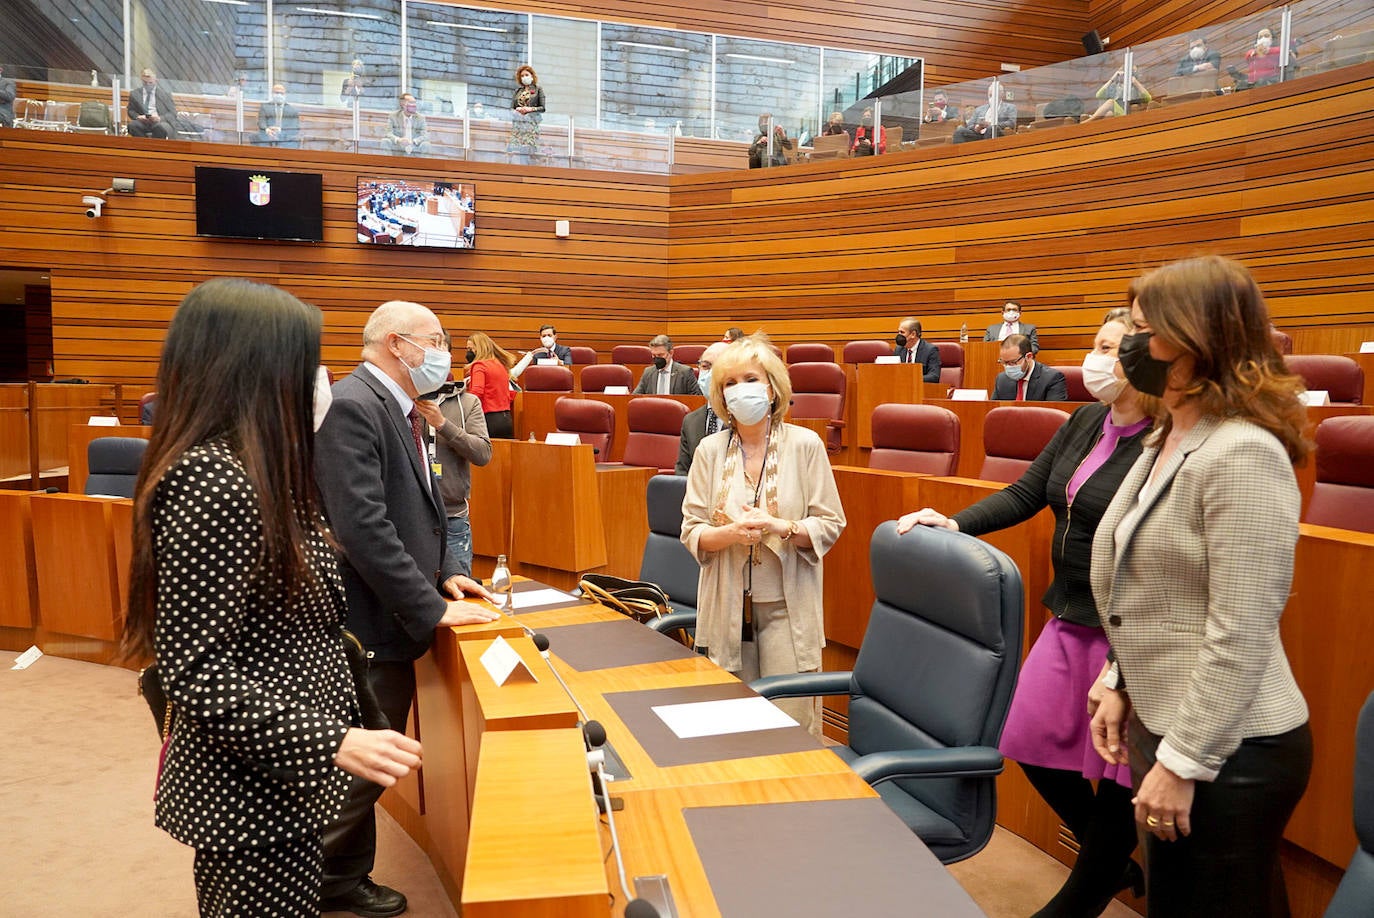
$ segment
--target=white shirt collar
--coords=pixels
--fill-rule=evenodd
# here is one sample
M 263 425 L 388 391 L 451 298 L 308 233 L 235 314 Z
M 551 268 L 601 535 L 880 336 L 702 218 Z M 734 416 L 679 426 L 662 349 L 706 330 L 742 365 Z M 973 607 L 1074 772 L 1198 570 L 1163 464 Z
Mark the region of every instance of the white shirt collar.
M 408 417 L 414 405 L 414 400 L 406 394 L 404 390 L 390 377 L 376 365 L 368 361 L 364 361 L 363 366 L 375 376 L 398 401 L 403 416 Z

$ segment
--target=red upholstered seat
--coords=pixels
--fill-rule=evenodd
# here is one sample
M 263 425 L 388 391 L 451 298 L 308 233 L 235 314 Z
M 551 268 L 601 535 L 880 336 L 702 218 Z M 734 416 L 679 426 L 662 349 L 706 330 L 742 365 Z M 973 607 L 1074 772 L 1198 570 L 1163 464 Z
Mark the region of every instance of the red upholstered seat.
M 525 391 L 536 392 L 572 392 L 574 388 L 574 379 L 572 371 L 566 366 L 534 366 L 527 367 L 519 380 Z
M 932 405 L 906 404 L 883 404 L 876 407 L 872 415 L 873 446 L 869 463 L 869 468 L 914 472 L 942 476 L 953 475 L 959 462 L 960 424 L 958 416 L 950 410 Z
M 687 365 L 693 365 L 697 363 L 706 349 L 705 345 L 676 345 L 673 351 L 673 359 L 675 362 Z
M 843 362 L 848 364 L 861 363 L 873 363 L 878 356 L 890 356 L 894 354 L 895 343 L 878 340 L 857 340 L 848 342 L 844 345 L 842 356 Z
M 932 342 L 939 351 L 941 362 L 940 382 L 949 388 L 959 388 L 963 387 L 964 367 L 964 357 L 963 346 L 958 342 Z
M 626 367 L 618 364 L 595 364 L 584 368 L 581 375 L 581 387 L 583 392 L 603 392 L 607 386 L 618 386 L 633 387 L 634 383 L 633 373 Z
M 572 363 L 575 365 L 591 365 L 598 363 L 598 353 L 594 348 L 582 346 L 573 346 L 569 348 L 571 353 Z
M 1082 365 L 1061 365 L 1053 367 L 1065 376 L 1067 387 L 1067 397 L 1069 401 L 1094 401 L 1093 397 L 1084 384 Z
M 1331 403 L 1361 404 L 1364 380 L 1363 370 L 1354 359 L 1339 355 L 1289 355 L 1284 358 L 1290 371 L 1302 377 L 1308 390 L 1326 390 Z
M 678 455 L 683 421 L 689 410 L 685 404 L 671 399 L 648 396 L 640 396 L 629 401 L 627 418 L 629 431 L 623 461 L 627 465 L 657 468 L 666 474 L 674 471 Z
M 652 354 L 648 346 L 642 345 L 619 345 L 614 347 L 612 351 L 611 362 L 619 364 L 648 364 L 653 362 Z
M 1021 405 L 994 408 L 985 416 L 983 429 L 984 461 L 978 478 L 1009 483 L 1016 481 L 1045 447 L 1069 416 L 1067 412 L 1053 408 Z
M 1374 416 L 1341 416 L 1327 418 L 1320 423 L 1316 432 L 1316 481 L 1304 519 L 1306 523 L 1374 533 Z
M 609 461 L 614 440 L 615 424 L 615 412 L 611 405 L 599 401 L 564 396 L 556 399 L 554 413 L 557 432 L 577 433 L 582 443 L 590 445 L 597 451 L 596 456 L 597 461 Z
M 827 449 L 833 452 L 841 449 L 841 431 L 844 426 L 846 380 L 843 369 L 835 362 L 806 362 L 790 364 L 788 370 L 793 389 L 791 417 L 796 419 L 822 418 L 828 420 Z
M 835 362 L 835 356 L 833 347 L 825 344 L 811 342 L 813 343 L 796 343 L 787 347 L 785 361 L 788 365 L 806 362 Z

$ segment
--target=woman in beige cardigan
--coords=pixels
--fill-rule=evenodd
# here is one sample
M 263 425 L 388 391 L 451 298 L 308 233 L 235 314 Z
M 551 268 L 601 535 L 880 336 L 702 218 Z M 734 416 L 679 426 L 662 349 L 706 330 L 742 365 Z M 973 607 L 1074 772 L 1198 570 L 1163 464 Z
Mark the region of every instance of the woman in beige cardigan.
M 683 508 L 682 542 L 702 566 L 699 580 L 697 642 L 714 662 L 745 681 L 776 674 L 819 671 L 823 644 L 822 559 L 843 530 L 845 519 L 824 444 L 813 431 L 783 422 L 792 392 L 787 370 L 762 334 L 733 342 L 713 365 L 709 398 L 714 412 L 731 426 L 702 440 L 692 463 Z M 811 733 L 820 733 L 814 699 L 789 699 L 775 702 Z

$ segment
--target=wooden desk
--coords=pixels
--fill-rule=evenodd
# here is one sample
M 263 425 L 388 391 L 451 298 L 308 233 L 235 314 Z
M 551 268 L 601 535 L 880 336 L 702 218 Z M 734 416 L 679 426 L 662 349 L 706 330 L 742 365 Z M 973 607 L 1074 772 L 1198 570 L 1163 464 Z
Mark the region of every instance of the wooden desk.
M 0 628 L 32 629 L 36 622 L 37 586 L 29 493 L 21 491 L 0 491 L 0 556 L 6 560 L 0 567 Z
M 84 423 L 70 425 L 67 442 L 68 493 L 82 494 L 89 474 L 88 451 L 90 442 L 96 439 L 108 437 L 122 437 L 148 439 L 151 432 L 151 427 L 142 425 L 94 426 Z
M 122 621 L 113 533 L 113 500 L 65 494 L 34 494 L 30 498 L 40 628 L 48 632 L 113 642 L 119 637 Z
M 471 481 L 469 512 L 474 555 L 494 558 L 502 554 L 511 555 L 512 455 L 515 440 L 493 439 L 492 444 L 492 457 L 486 466 L 470 465 Z
M 15 481 L 27 490 L 30 479 L 30 453 L 28 385 L 23 383 L 0 384 L 0 481 Z
M 532 433 L 539 442 L 549 433 L 557 429 L 554 414 L 554 406 L 558 398 L 567 397 L 570 393 L 534 392 L 524 392 L 517 395 L 515 410 L 517 440 L 526 440 Z M 628 418 L 628 402 L 640 396 L 630 395 L 606 395 L 602 393 L 589 393 L 579 397 L 603 402 L 615 408 L 615 431 L 609 456 L 597 456 L 599 462 L 623 462 L 625 445 L 629 435 Z M 705 404 L 705 397 L 697 395 L 670 395 L 653 397 L 669 398 L 682 403 L 692 410 Z
M 658 473 L 656 469 L 632 466 L 616 466 L 598 465 L 595 470 L 602 520 L 608 523 L 604 531 L 606 558 L 603 572 L 631 579 L 637 579 L 649 531 L 647 516 L 647 482 Z
M 1000 342 L 971 341 L 963 344 L 965 362 L 962 388 L 986 389 L 991 396 L 996 377 L 1002 370 L 999 360 L 1001 346 Z
M 850 414 L 850 426 L 858 429 L 857 445 L 861 449 L 873 449 L 871 418 L 874 410 L 879 404 L 894 403 L 912 404 L 945 397 L 948 388 L 941 383 L 926 383 L 922 376 L 922 367 L 918 364 L 856 364 L 854 386 L 855 391 L 854 412 Z

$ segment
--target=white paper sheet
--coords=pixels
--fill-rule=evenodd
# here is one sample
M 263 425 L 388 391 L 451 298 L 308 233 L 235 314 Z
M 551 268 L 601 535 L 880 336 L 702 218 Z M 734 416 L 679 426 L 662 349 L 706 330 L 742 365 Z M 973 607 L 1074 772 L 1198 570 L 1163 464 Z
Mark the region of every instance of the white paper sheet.
M 681 739 L 776 729 L 799 726 L 798 722 L 782 711 L 765 698 L 759 696 L 703 702 L 655 706 L 651 710 Z
M 513 609 L 526 609 L 542 605 L 574 601 L 575 597 L 565 592 L 550 588 L 510 593 Z

